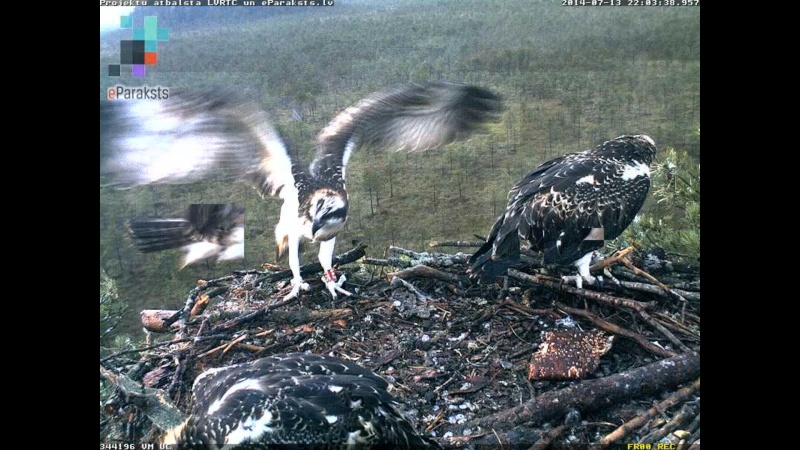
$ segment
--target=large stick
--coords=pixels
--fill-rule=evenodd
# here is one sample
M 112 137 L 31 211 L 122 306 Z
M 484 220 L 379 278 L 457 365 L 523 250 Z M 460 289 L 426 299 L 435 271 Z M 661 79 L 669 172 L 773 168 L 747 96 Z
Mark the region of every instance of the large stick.
M 549 420 L 560 419 L 571 409 L 577 409 L 584 413 L 636 397 L 664 391 L 698 378 L 700 374 L 700 354 L 696 352 L 683 354 L 621 373 L 599 379 L 587 380 L 570 387 L 541 394 L 519 406 L 475 420 L 473 424 L 484 429 L 511 429 L 517 425 L 528 422 L 541 423 Z

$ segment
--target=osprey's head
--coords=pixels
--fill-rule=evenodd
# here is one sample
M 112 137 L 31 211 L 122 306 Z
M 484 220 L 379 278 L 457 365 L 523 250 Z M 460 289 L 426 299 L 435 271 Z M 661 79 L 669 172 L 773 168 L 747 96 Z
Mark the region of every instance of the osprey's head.
M 654 140 L 650 136 L 643 134 L 637 135 L 626 135 L 615 138 L 614 141 L 627 144 L 632 146 L 633 152 L 631 153 L 637 160 L 646 164 L 649 166 L 656 155 L 657 151 Z
M 334 191 L 328 190 L 321 190 L 314 193 L 309 204 L 309 215 L 312 220 L 312 241 L 315 242 L 328 240 L 336 236 L 338 232 L 342 229 L 347 218 L 348 210 L 348 202 L 346 196 Z

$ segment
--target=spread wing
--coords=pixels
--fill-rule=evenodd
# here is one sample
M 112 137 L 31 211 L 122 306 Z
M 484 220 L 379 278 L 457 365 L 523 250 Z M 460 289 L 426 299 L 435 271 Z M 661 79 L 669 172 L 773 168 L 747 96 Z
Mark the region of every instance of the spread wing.
M 213 91 L 199 94 L 181 93 L 172 95 L 166 100 L 108 100 L 100 102 L 100 169 L 101 183 L 123 186 L 154 184 L 195 182 L 210 177 L 225 177 L 248 180 L 265 194 L 275 195 L 282 186 L 294 183 L 291 159 L 284 145 L 265 112 L 242 95 L 229 92 Z
M 407 85 L 389 89 L 370 95 L 336 116 L 318 136 L 316 157 L 310 168 L 312 175 L 344 179 L 346 166 L 353 151 L 360 147 L 382 148 L 412 152 L 438 147 L 465 137 L 485 122 L 497 118 L 502 109 L 502 102 L 499 96 L 488 90 L 474 86 L 436 82 L 423 85 Z

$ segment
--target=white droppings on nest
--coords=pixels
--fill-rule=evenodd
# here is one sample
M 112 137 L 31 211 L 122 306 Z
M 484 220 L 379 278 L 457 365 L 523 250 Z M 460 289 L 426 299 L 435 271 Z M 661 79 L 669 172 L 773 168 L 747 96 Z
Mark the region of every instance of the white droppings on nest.
M 467 419 L 465 415 L 460 413 L 455 415 L 451 416 L 448 417 L 448 422 L 451 424 L 461 424 L 465 423 Z
M 556 320 L 555 323 L 558 326 L 566 328 L 574 328 L 578 325 L 577 324 L 571 316 L 564 317 L 566 318 Z
M 457 337 L 453 338 L 448 338 L 449 341 L 454 342 L 459 342 L 463 340 L 467 337 L 468 333 L 467 332 L 463 332 L 462 334 Z
M 444 438 L 449 438 L 453 437 L 453 432 L 449 431 L 442 436 Z

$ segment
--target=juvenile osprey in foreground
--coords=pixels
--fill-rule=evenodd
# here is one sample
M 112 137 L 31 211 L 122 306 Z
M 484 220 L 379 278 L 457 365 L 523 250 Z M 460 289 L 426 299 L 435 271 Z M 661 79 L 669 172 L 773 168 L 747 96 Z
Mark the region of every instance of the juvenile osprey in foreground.
M 544 252 L 544 264 L 575 264 L 580 275 L 574 278 L 578 287 L 582 287 L 582 280 L 594 285 L 596 279 L 590 273 L 589 268 L 593 251 L 604 246 L 604 241 L 617 238 L 632 221 L 644 203 L 650 187 L 649 167 L 656 153 L 654 141 L 647 135 L 628 135 L 604 142 L 595 149 L 565 155 L 541 164 L 511 189 L 507 209 L 492 226 L 487 241 L 470 259 L 472 272 L 486 282 L 499 275 L 506 275 L 508 266 L 519 261 L 520 238 L 529 242 L 532 249 Z
M 438 444 L 419 434 L 400 409 L 400 404 L 387 392 L 388 382 L 378 375 L 352 362 L 321 355 L 295 353 L 272 356 L 246 363 L 208 370 L 197 377 L 192 388 L 193 403 L 190 416 L 183 424 L 165 433 L 163 444 L 178 444 L 178 448 L 240 448 L 255 449 L 278 448 L 377 448 L 410 449 L 441 448 Z
M 410 85 L 388 89 L 371 95 L 337 115 L 318 135 L 316 155 L 307 171 L 294 161 L 264 112 L 253 102 L 235 95 L 217 93 L 193 95 L 172 95 L 166 101 L 100 101 L 100 134 L 101 178 L 114 184 L 133 185 L 197 181 L 210 173 L 225 174 L 250 181 L 262 195 L 278 195 L 284 200 L 275 232 L 279 255 L 288 249 L 290 267 L 293 273 L 292 290 L 285 298 L 291 298 L 310 287 L 300 276 L 299 245 L 302 238 L 320 243 L 319 260 L 324 270 L 323 280 L 334 298 L 337 291 L 348 294 L 337 284 L 332 262 L 336 235 L 343 227 L 348 215 L 348 197 L 345 185 L 346 166 L 353 152 L 360 147 L 380 148 L 413 152 L 445 145 L 465 136 L 481 124 L 495 118 L 501 110 L 501 98 L 487 90 L 473 86 L 434 82 L 422 86 Z
M 244 208 L 234 204 L 190 204 L 185 218 L 155 218 L 131 220 L 129 224 L 129 232 L 139 250 L 146 253 L 178 248 L 184 249 L 185 254 L 181 268 L 207 258 L 217 257 L 217 261 L 239 260 L 244 258 Z

